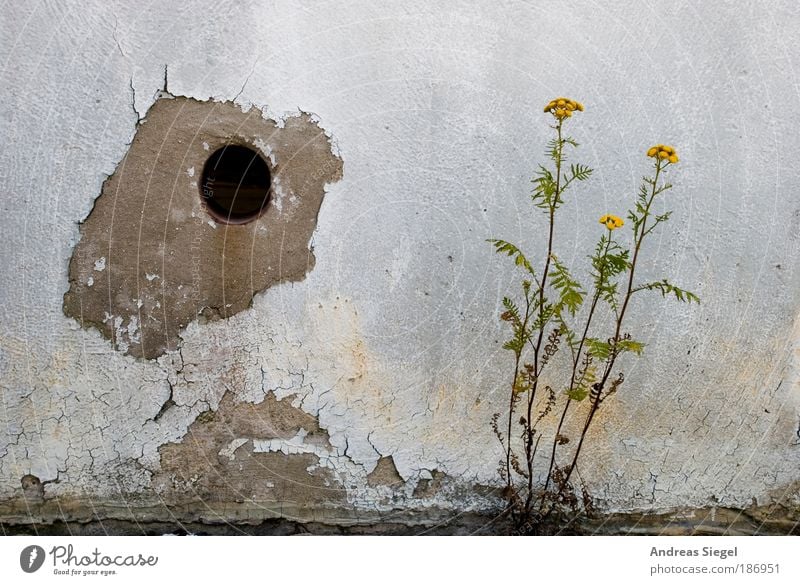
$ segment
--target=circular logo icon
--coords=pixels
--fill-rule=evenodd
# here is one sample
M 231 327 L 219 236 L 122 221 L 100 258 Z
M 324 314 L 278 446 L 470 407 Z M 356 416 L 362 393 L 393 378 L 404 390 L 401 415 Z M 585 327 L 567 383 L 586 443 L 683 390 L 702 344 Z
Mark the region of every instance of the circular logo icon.
M 20 565 L 23 571 L 27 573 L 32 573 L 41 568 L 45 560 L 45 552 L 43 548 L 37 545 L 32 545 L 24 548 L 20 555 Z

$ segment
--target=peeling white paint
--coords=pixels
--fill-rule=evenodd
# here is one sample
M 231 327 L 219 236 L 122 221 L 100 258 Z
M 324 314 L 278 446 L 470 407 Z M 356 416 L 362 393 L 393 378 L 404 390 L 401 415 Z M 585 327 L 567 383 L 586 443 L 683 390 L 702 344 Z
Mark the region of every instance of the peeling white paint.
M 270 162 L 273 169 L 276 164 L 277 160 L 272 148 L 269 143 L 259 138 L 254 141 L 254 145 Z
M 94 262 L 94 270 L 100 272 L 101 272 L 105 269 L 106 265 L 106 259 L 105 257 L 101 257 L 101 258 Z
M 300 429 L 297 433 L 295 437 L 287 440 L 281 439 L 257 440 L 253 440 L 253 451 L 265 453 L 272 452 L 279 452 L 290 455 L 310 453 L 327 457 L 331 455 L 328 451 L 312 445 L 305 444 L 304 440 L 308 433 L 305 429 Z
M 223 449 L 219 451 L 219 455 L 228 459 L 232 461 L 235 459 L 235 452 L 238 448 L 247 443 L 248 439 L 246 438 L 237 438 L 229 442 Z
M 138 317 L 131 315 L 127 329 L 128 338 L 130 342 L 137 343 L 140 341 L 139 332 Z
M 272 192 L 274 195 L 270 200 L 277 209 L 281 213 L 283 209 L 283 199 L 287 196 L 282 186 L 281 181 L 279 176 L 275 175 L 272 178 Z

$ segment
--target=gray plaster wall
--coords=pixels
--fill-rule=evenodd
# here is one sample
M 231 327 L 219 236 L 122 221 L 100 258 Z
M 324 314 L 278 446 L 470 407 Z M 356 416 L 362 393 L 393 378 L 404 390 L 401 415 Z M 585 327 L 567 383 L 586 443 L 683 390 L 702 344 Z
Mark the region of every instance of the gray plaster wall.
M 541 107 L 558 94 L 583 101 L 587 111 L 569 121 L 583 162 L 596 168 L 595 177 L 568 198 L 557 233 L 560 259 L 578 265 L 599 234 L 598 215 L 626 210 L 648 165 L 645 149 L 658 142 L 675 145 L 681 157 L 668 199 L 676 214 L 645 252 L 642 276 L 668 277 L 701 295 L 702 305 L 686 307 L 654 295 L 631 307 L 631 327 L 647 345 L 645 357 L 626 361 L 627 382 L 607 407 L 582 459 L 580 474 L 603 510 L 658 510 L 716 505 L 744 507 L 796 496 L 800 470 L 800 283 L 797 270 L 800 227 L 800 188 L 796 168 L 800 104 L 798 85 L 800 18 L 794 1 L 684 3 L 576 2 L 563 6 L 540 2 L 189 2 L 180 4 L 90 1 L 79 3 L 27 2 L 5 7 L 0 28 L 0 199 L 4 215 L 0 296 L 0 501 L 22 499 L 21 477 L 32 474 L 42 481 L 44 497 L 153 504 L 161 501 L 153 479 L 161 470 L 160 447 L 181 442 L 201 414 L 215 411 L 228 393 L 240 404 L 278 399 L 312 416 L 329 439 L 308 444 L 303 435 L 250 442 L 252 451 L 309 454 L 345 497 L 336 505 L 367 510 L 402 508 L 485 509 L 497 501 L 470 486 L 498 484 L 496 470 L 501 451 L 488 426 L 492 414 L 505 408 L 510 354 L 499 348 L 507 333 L 498 319 L 501 296 L 516 288 L 519 274 L 484 241 L 498 236 L 539 251 L 545 243 L 542 221 L 529 204 L 530 180 L 550 131 Z M 316 264 L 303 281 L 280 284 L 255 297 L 252 307 L 226 320 L 188 325 L 180 349 L 153 360 L 139 360 L 116 351 L 107 339 L 62 314 L 70 256 L 104 181 L 125 154 L 140 121 L 163 89 L 174 95 L 260 108 L 277 121 L 309 111 L 329 135 L 345 166 L 342 180 L 328 186 L 312 242 Z M 380 460 L 390 456 L 402 483 L 389 488 L 368 480 Z M 449 489 L 418 490 L 440 476 L 450 477 Z M 252 438 L 234 435 L 224 457 Z M 175 405 L 157 417 L 170 397 Z

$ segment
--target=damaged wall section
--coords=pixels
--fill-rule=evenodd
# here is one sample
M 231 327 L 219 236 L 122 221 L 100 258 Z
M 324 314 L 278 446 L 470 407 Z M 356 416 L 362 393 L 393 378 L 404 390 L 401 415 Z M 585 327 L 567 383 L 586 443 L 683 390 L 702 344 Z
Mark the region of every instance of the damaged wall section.
M 249 307 L 254 295 L 278 282 L 301 280 L 316 261 L 309 245 L 327 185 L 342 177 L 343 161 L 332 152 L 331 140 L 308 113 L 288 118 L 280 124 L 266 118 L 257 107 L 244 112 L 231 102 L 205 102 L 165 94 L 157 100 L 139 126 L 128 153 L 106 181 L 90 215 L 81 227 L 81 238 L 73 252 L 69 267 L 70 287 L 63 300 L 63 312 L 86 327 L 95 327 L 121 351 L 136 357 L 151 359 L 177 347 L 180 332 L 193 320 L 226 318 Z M 268 162 L 272 176 L 271 197 L 266 209 L 257 219 L 242 225 L 220 224 L 207 212 L 198 188 L 204 164 L 215 151 L 228 144 L 240 144 L 258 151 Z
M 330 508 L 346 503 L 345 491 L 331 468 L 321 464 L 318 453 L 330 449 L 327 434 L 321 430 L 315 417 L 291 406 L 288 400 L 278 401 L 270 393 L 261 403 L 236 402 L 232 394 L 226 394 L 216 411 L 209 410 L 199 416 L 179 443 L 164 444 L 160 449 L 161 469 L 153 478 L 153 487 L 166 503 L 175 505 L 194 499 L 200 506 L 205 503 L 246 502 L 250 505 L 292 509 L 317 508 Z

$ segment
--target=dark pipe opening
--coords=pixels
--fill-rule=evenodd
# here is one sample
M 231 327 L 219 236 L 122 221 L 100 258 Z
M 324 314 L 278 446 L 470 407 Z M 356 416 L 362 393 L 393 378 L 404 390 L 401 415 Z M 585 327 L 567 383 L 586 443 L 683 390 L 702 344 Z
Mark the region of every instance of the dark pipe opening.
M 203 169 L 201 187 L 201 196 L 208 210 L 215 219 L 223 223 L 238 224 L 246 223 L 255 219 L 265 210 L 270 197 L 271 175 L 267 164 L 259 154 L 250 148 L 238 145 L 228 145 L 215 151 L 207 160 Z

